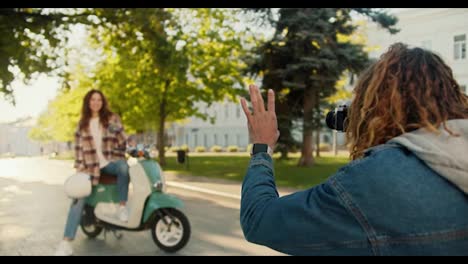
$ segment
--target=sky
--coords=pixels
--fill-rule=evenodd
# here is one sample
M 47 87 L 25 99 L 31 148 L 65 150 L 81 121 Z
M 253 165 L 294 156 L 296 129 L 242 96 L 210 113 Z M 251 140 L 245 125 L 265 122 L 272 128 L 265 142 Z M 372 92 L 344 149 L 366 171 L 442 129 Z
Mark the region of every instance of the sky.
M 16 102 L 16 107 L 2 97 L 0 97 L 0 123 L 10 122 L 26 116 L 38 117 L 42 111 L 45 111 L 49 101 L 55 97 L 60 84 L 57 78 L 52 77 L 48 77 L 46 75 L 42 75 L 35 81 L 31 82 L 31 85 L 26 85 L 19 81 L 14 81 L 12 85 Z

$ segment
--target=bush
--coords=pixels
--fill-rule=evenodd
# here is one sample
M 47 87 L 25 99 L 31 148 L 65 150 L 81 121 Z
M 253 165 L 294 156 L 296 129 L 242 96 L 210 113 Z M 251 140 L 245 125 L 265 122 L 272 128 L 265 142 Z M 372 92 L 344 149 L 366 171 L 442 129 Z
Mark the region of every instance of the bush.
M 250 153 L 252 149 L 253 145 L 254 144 L 249 144 L 247 147 L 246 152 Z
M 206 148 L 203 146 L 198 146 L 195 148 L 195 152 L 206 152 Z
M 172 147 L 168 150 L 172 152 L 177 152 L 180 148 L 176 146 Z
M 188 145 L 185 144 L 181 146 L 180 149 L 181 150 L 185 150 L 183 151 L 189 152 L 189 148 Z
M 210 151 L 213 152 L 222 152 L 222 147 L 217 145 L 215 145 L 211 147 Z
M 331 145 L 327 143 L 320 143 L 319 146 L 319 150 L 322 151 L 330 151 L 331 149 Z
M 230 145 L 232 146 L 228 146 L 227 149 L 228 152 L 237 152 L 239 151 L 239 147 L 235 145 Z

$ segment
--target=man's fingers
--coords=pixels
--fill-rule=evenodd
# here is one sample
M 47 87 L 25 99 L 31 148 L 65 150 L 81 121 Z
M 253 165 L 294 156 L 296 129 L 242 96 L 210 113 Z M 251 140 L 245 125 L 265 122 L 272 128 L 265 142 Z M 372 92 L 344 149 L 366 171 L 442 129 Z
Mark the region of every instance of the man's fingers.
M 255 91 L 255 86 L 253 85 L 249 85 L 249 88 L 250 100 L 252 104 L 252 107 L 253 111 L 256 111 L 257 97 L 257 95 Z
M 251 117 L 251 113 L 249 109 L 248 108 L 247 103 L 245 99 L 246 98 L 241 98 L 241 105 L 246 116 L 249 123 L 250 123 Z
M 257 94 L 258 105 L 259 111 L 264 112 L 265 110 L 265 104 L 259 88 L 255 85 L 254 84 L 255 90 Z
M 275 113 L 275 95 L 272 89 L 269 89 L 268 92 L 268 111 L 271 112 Z
M 249 87 L 251 98 L 252 105 L 254 113 L 257 112 L 264 112 L 265 110 L 264 102 L 259 89 L 257 86 L 252 84 Z

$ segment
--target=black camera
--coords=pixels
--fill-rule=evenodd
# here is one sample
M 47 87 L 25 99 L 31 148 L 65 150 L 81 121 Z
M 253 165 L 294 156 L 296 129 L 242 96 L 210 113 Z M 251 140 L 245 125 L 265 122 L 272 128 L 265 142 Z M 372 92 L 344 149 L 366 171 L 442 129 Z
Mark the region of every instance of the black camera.
M 326 123 L 329 128 L 342 132 L 346 131 L 345 130 L 345 125 L 344 123 L 347 116 L 348 110 L 348 106 L 346 105 L 341 105 L 336 108 L 336 109 L 331 111 L 327 113 L 326 118 Z

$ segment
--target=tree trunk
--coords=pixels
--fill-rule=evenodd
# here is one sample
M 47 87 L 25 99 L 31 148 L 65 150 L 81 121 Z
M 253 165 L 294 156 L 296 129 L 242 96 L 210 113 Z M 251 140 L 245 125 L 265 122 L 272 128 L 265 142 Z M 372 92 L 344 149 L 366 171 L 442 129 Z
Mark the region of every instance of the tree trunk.
M 313 119 L 314 101 L 314 94 L 311 89 L 307 89 L 304 93 L 304 103 L 303 108 L 304 112 L 303 127 L 303 142 L 302 147 L 301 158 L 299 159 L 298 166 L 307 167 L 311 167 L 314 163 L 314 159 L 312 155 L 313 149 L 313 145 L 312 132 L 313 130 L 311 124 Z
M 162 166 L 166 165 L 165 154 L 165 144 L 164 139 L 165 139 L 164 135 L 165 129 L 165 120 L 167 116 L 166 109 L 166 105 L 167 101 L 166 98 L 168 87 L 171 81 L 167 80 L 166 80 L 164 89 L 162 95 L 161 104 L 160 102 L 159 120 L 158 133 L 157 137 L 158 137 L 157 143 L 158 153 L 159 164 Z
M 290 111 L 287 100 L 277 100 L 276 107 L 277 116 L 278 124 L 278 129 L 280 132 L 280 137 L 278 143 L 277 149 L 279 150 L 281 154 L 280 159 L 288 159 L 288 153 L 291 147 L 292 147 L 293 141 L 291 133 L 291 128 L 292 124 L 290 115 Z
M 315 116 L 316 118 L 314 124 L 315 122 L 316 136 L 316 157 L 320 157 L 320 132 L 321 128 L 320 111 L 320 99 L 319 92 L 320 91 L 316 90 L 314 101 L 316 111 Z
M 320 128 L 319 126 L 316 130 L 316 157 L 320 157 Z

